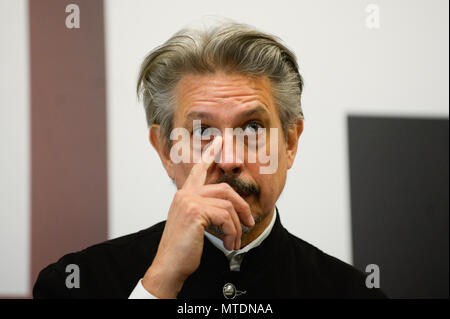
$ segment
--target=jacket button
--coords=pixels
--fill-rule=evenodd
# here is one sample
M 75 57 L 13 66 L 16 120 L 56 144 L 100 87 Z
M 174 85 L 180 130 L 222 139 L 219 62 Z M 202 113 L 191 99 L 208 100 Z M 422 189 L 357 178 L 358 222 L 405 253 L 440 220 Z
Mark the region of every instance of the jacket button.
M 229 283 L 228 283 L 224 285 L 223 290 L 223 294 L 226 299 L 234 299 L 236 295 L 236 288 L 233 284 Z

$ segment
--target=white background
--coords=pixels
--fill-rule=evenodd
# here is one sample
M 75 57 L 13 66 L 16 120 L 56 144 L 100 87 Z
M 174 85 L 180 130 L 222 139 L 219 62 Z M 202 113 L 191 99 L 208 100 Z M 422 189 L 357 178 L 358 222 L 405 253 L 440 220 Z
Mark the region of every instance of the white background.
M 30 182 L 30 137 L 29 118 L 30 114 L 29 99 L 28 22 L 27 2 L 23 0 L 0 0 L 0 145 L 0 295 L 27 295 L 29 289 L 30 257 Z

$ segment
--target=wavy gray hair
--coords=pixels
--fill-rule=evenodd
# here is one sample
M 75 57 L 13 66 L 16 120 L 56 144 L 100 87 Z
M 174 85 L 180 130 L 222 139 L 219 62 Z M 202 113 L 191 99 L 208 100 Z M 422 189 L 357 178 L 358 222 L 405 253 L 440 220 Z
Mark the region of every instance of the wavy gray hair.
M 142 96 L 148 125 L 159 124 L 161 128 L 161 139 L 166 140 L 167 146 L 170 146 L 170 133 L 173 128 L 173 115 L 176 108 L 175 97 L 175 90 L 178 82 L 183 75 L 188 73 L 201 74 L 213 73 L 219 70 L 229 73 L 238 73 L 255 76 L 267 76 L 271 81 L 272 92 L 278 110 L 285 137 L 288 127 L 303 118 L 301 103 L 301 95 L 303 88 L 303 80 L 298 70 L 298 65 L 294 53 L 281 43 L 280 39 L 275 36 L 261 32 L 250 26 L 234 22 L 226 22 L 216 26 L 202 29 L 186 28 L 178 32 L 163 44 L 150 52 L 142 63 L 138 79 L 137 90 L 138 98 Z

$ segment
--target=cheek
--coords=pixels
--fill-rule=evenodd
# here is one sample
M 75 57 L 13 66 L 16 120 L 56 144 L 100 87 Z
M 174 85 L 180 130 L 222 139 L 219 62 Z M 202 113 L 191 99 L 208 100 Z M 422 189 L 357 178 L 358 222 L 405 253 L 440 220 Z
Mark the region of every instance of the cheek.
M 287 171 L 288 159 L 286 151 L 286 145 L 284 144 L 284 140 L 283 140 L 279 143 L 278 147 L 279 147 L 278 159 L 279 165 L 279 169 L 280 173 L 283 172 L 285 173 L 286 169 Z
M 287 164 L 286 149 L 283 138 L 278 142 L 278 153 L 276 157 L 278 158 L 278 166 L 273 174 L 261 174 L 260 168 L 267 166 L 267 163 L 265 164 L 258 162 L 254 164 L 247 164 L 249 170 L 255 181 L 259 186 L 261 190 L 260 202 L 262 206 L 270 206 L 274 204 L 279 196 L 285 184 L 287 171 Z
M 279 194 L 277 190 L 278 188 L 278 184 L 276 179 L 274 175 L 260 175 L 256 181 L 256 182 L 260 188 L 260 195 L 255 206 L 257 211 L 260 211 L 260 214 L 264 215 L 265 213 L 269 212 L 271 207 L 275 204 Z
M 284 187 L 286 179 L 288 163 L 287 164 L 288 157 L 287 159 L 286 148 L 284 142 L 283 143 L 283 139 L 279 144 L 279 151 L 278 156 L 279 166 L 277 172 L 273 175 L 277 175 L 273 178 L 275 178 L 277 182 L 277 188 L 278 194 L 282 192 L 281 191 Z
M 179 164 L 175 164 L 174 167 L 175 178 L 175 182 L 178 188 L 181 188 L 183 185 L 188 176 L 193 165 L 192 163 L 181 163 Z
M 270 196 L 273 191 L 275 186 L 274 181 L 276 184 L 276 174 L 278 173 L 272 174 L 260 174 L 260 168 L 265 166 L 268 164 L 257 163 L 252 164 L 247 162 L 245 171 L 251 176 L 251 178 L 260 188 L 261 193 L 260 200 L 263 200 L 265 197 Z

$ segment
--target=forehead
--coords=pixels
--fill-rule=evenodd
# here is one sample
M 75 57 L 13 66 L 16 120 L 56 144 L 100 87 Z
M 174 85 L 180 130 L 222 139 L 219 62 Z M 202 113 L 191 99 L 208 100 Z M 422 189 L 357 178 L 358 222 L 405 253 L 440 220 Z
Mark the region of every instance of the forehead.
M 203 75 L 193 74 L 188 74 L 183 76 L 178 83 L 176 91 L 177 103 L 176 118 L 184 118 L 188 112 L 199 109 L 204 110 L 231 112 L 237 110 L 244 110 L 261 104 L 270 113 L 275 111 L 273 100 L 270 80 L 265 76 L 252 76 L 234 73 L 230 74 L 219 72 L 219 73 Z

